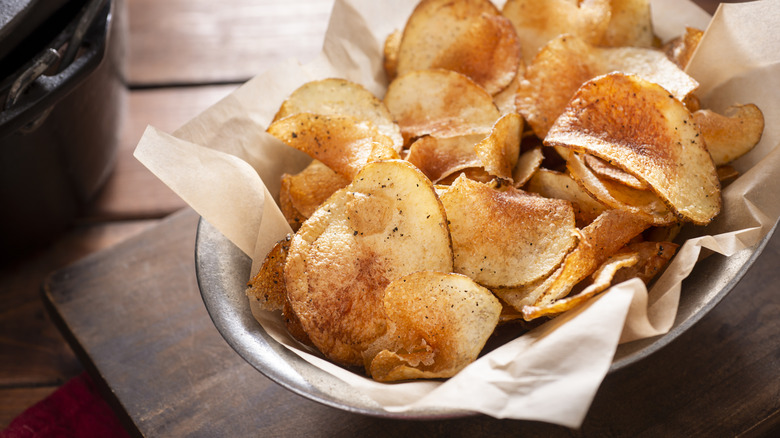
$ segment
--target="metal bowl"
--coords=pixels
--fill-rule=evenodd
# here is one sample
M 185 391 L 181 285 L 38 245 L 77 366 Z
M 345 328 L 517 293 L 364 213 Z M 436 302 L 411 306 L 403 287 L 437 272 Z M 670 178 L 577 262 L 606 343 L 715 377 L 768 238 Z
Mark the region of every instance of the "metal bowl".
M 234 350 L 261 373 L 282 386 L 306 398 L 347 411 L 388 418 L 427 419 L 460 417 L 473 414 L 472 412 L 449 409 L 422 409 L 401 413 L 387 412 L 371 399 L 359 394 L 347 384 L 330 374 L 311 365 L 270 337 L 252 316 L 245 294 L 245 279 L 250 277 L 251 260 L 207 221 L 201 219 L 198 226 L 195 253 L 197 278 L 204 303 L 217 329 Z M 708 313 L 740 280 L 765 247 L 778 224 L 756 245 L 728 257 L 713 255 L 699 262 L 691 274 L 683 283 L 678 312 L 673 328 L 664 335 L 619 345 L 609 372 L 613 372 L 643 359 L 667 345 Z

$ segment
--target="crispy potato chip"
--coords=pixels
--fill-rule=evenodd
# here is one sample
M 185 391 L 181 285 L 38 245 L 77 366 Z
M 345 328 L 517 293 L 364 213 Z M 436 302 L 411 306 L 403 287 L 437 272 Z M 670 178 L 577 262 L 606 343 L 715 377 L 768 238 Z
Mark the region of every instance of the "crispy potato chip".
M 694 123 L 692 116 L 682 103 L 660 86 L 635 76 L 612 73 L 587 82 L 578 90 L 565 111 L 556 121 L 544 141 L 547 146 L 561 146 L 580 152 L 593 154 L 626 171 L 649 185 L 656 194 L 682 219 L 686 219 L 698 224 L 707 224 L 719 213 L 721 205 L 720 187 L 714 165 Z
M 437 182 L 450 175 L 464 169 L 481 166 L 482 162 L 475 149 L 475 144 L 479 143 L 484 136 L 480 134 L 442 138 L 438 138 L 430 136 L 424 136 L 419 138 L 410 146 L 407 160 L 418 168 L 433 182 Z
M 283 215 L 293 231 L 297 231 L 301 225 L 307 218 L 299 211 L 294 207 L 290 193 L 291 182 L 288 175 L 283 175 L 281 179 L 279 198 L 279 206 Z
M 293 238 L 284 271 L 290 305 L 313 344 L 328 358 L 342 364 L 363 365 L 362 352 L 386 331 L 386 318 L 382 301 L 385 287 L 392 281 L 413 272 L 426 270 L 452 272 L 452 249 L 444 211 L 430 181 L 412 165 L 402 160 L 370 162 L 360 170 L 350 185 L 336 192 L 305 222 Z
M 652 47 L 655 40 L 653 29 L 650 4 L 649 0 L 610 0 L 611 8 L 610 20 L 601 45 L 612 47 L 630 46 L 637 47 Z
M 524 285 L 542 278 L 556 268 L 577 242 L 574 224 L 574 214 L 571 205 L 567 201 L 549 199 L 527 193 L 510 186 L 499 189 L 460 176 L 440 197 L 448 218 L 454 253 L 454 272 L 465 274 L 479 283 L 489 287 Z
M 268 127 L 268 132 L 288 145 L 297 149 L 320 161 L 340 175 L 351 180 L 354 176 L 366 163 L 377 160 L 398 158 L 391 139 L 379 133 L 377 129 L 371 122 L 358 120 L 347 116 L 330 116 L 307 113 L 297 113 L 274 122 Z
M 594 281 L 581 292 L 575 295 L 559 299 L 547 304 L 539 306 L 527 306 L 523 307 L 522 311 L 524 319 L 529 321 L 544 316 L 551 316 L 559 314 L 571 309 L 583 303 L 597 294 L 610 287 L 613 283 L 613 278 L 620 269 L 633 266 L 639 262 L 639 254 L 633 253 L 622 253 L 614 255 L 604 262 L 593 275 Z
M 388 332 L 366 351 L 366 369 L 376 381 L 392 381 L 408 379 L 450 377 L 475 360 L 497 325 L 502 308 L 498 299 L 487 289 L 479 285 L 469 278 L 458 274 L 426 271 L 414 273 L 395 280 L 388 285 L 384 293 L 384 306 L 388 321 Z
M 635 277 L 648 284 L 662 271 L 676 252 L 680 245 L 668 241 L 658 242 L 645 241 L 645 242 L 630 243 L 622 250 L 618 253 L 636 253 L 639 258 L 637 263 L 629 267 L 625 267 L 617 272 L 612 283 L 617 284 Z
M 597 176 L 619 182 L 637 190 L 645 190 L 649 188 L 646 184 L 630 174 L 612 165 L 601 159 L 587 153 L 584 157 L 585 163 Z
M 647 221 L 641 217 L 619 210 L 612 209 L 605 211 L 590 224 L 581 230 L 581 236 L 576 248 L 567 255 L 560 268 L 552 274 L 553 278 L 549 286 L 533 305 L 537 307 L 543 307 L 567 295 L 575 285 L 595 271 L 599 266 L 650 225 Z
M 674 222 L 676 218 L 673 212 L 669 210 L 663 200 L 650 190 L 641 190 L 632 188 L 624 184 L 616 182 L 606 178 L 599 178 L 585 164 L 582 154 L 571 152 L 567 160 L 567 167 L 572 178 L 592 196 L 600 202 L 612 208 L 623 210 L 636 215 L 640 215 L 655 225 L 666 225 Z
M 489 0 L 422 0 L 407 21 L 399 46 L 397 57 L 397 74 L 402 75 L 414 71 L 440 68 L 455 71 L 469 77 L 491 94 L 495 94 L 505 88 L 515 76 L 520 62 L 520 48 L 514 28 L 509 20 L 503 17 Z
M 455 180 L 461 176 L 477 182 L 488 183 L 495 182 L 495 178 L 481 167 L 470 167 L 453 173 L 443 178 L 437 182 L 438 185 L 445 186 L 449 186 L 454 183 Z
M 284 267 L 289 249 L 292 236 L 288 234 L 285 238 L 276 243 L 266 257 L 260 269 L 249 283 L 246 292 L 247 297 L 251 300 L 261 309 L 271 311 L 282 309 L 286 298 L 286 288 L 284 280 Z
M 307 218 L 330 196 L 337 190 L 346 186 L 351 181 L 346 178 L 338 174 L 318 160 L 313 160 L 304 170 L 295 175 L 282 175 L 282 181 L 288 180 L 290 186 L 289 191 L 292 204 L 299 211 Z
M 733 166 L 727 165 L 717 167 L 717 172 L 718 178 L 722 185 L 726 184 L 732 181 L 737 178 L 740 174 Z
M 687 26 L 685 34 L 678 37 L 672 40 L 664 46 L 664 51 L 669 59 L 681 68 L 685 70 L 703 35 L 703 31 Z
M 525 188 L 527 191 L 539 194 L 545 197 L 561 199 L 569 201 L 573 205 L 577 226 L 581 228 L 595 220 L 606 208 L 605 206 L 594 198 L 586 191 L 581 188 L 568 174 L 544 169 L 539 169 L 531 178 Z
M 400 76 L 390 83 L 384 101 L 393 117 L 400 127 L 405 141 L 426 135 L 431 135 L 442 138 L 463 135 L 489 133 L 501 114 L 493 103 L 492 96 L 481 87 L 465 76 L 455 72 L 440 69 L 415 71 Z
M 554 39 L 544 46 L 526 70 L 525 80 L 521 81 L 518 89 L 516 103 L 518 111 L 528 122 L 538 137 L 544 138 L 557 117 L 562 113 L 570 99 L 583 83 L 598 76 L 615 71 L 637 75 L 651 82 L 657 83 L 681 100 L 698 87 L 698 83 L 673 63 L 659 50 L 634 47 L 608 48 L 597 48 L 572 35 L 565 34 Z
M 330 116 L 348 116 L 360 121 L 367 121 L 372 123 L 382 135 L 389 137 L 392 141 L 396 151 L 400 151 L 403 144 L 400 128 L 395 124 L 392 117 L 382 101 L 361 85 L 347 80 L 335 78 L 329 78 L 309 82 L 296 89 L 283 103 L 275 116 L 273 122 L 298 113 L 309 113 Z
M 528 284 L 514 287 L 503 287 L 491 288 L 491 291 L 498 297 L 514 309 L 522 318 L 522 309 L 526 306 L 531 306 L 538 302 L 543 295 L 552 285 L 560 274 L 560 268 L 549 275 Z
M 494 95 L 494 103 L 498 108 L 502 115 L 518 112 L 515 101 L 516 101 L 516 94 L 522 79 L 525 73 L 525 63 L 519 62 L 518 70 L 509 85 L 498 93 Z
M 470 20 L 470 26 L 453 40 L 451 45 L 437 56 L 429 66 L 421 65 L 414 69 L 441 68 L 458 72 L 467 76 L 484 88 L 489 93 L 493 95 L 498 93 L 509 85 L 515 76 L 521 61 L 521 52 L 519 43 L 512 23 L 502 16 L 484 13 Z
M 536 147 L 521 154 L 512 172 L 512 179 L 515 187 L 519 188 L 528 182 L 532 177 L 540 168 L 544 158 L 543 152 L 541 147 Z
M 523 125 L 522 119 L 517 113 L 510 113 L 503 116 L 496 122 L 488 136 L 474 146 L 477 155 L 486 171 L 490 174 L 511 181 L 513 177 L 513 170 L 518 160 L 520 149 L 520 138 Z
M 397 75 L 398 53 L 400 46 L 402 35 L 402 31 L 396 30 L 387 36 L 383 48 L 383 65 L 388 81 L 392 81 Z
M 693 113 L 694 121 L 700 130 L 707 148 L 716 166 L 720 166 L 735 160 L 751 150 L 761 139 L 764 127 L 764 119 L 761 110 L 754 104 L 731 106 L 724 116 L 709 110 L 700 110 Z

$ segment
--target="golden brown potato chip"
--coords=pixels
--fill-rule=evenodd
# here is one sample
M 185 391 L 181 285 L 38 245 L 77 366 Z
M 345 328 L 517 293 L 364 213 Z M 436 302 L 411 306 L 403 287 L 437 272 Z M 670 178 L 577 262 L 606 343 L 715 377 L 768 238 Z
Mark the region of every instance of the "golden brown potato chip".
M 520 151 L 520 138 L 523 125 L 521 117 L 515 113 L 510 113 L 503 116 L 496 122 L 488 136 L 474 146 L 477 155 L 486 171 L 490 174 L 511 181 L 513 177 L 512 171 L 517 163 Z
M 297 231 L 302 223 L 308 218 L 294 207 L 290 194 L 290 190 L 291 182 L 288 175 L 284 174 L 281 179 L 279 198 L 279 206 L 283 215 L 293 231 Z
M 761 139 L 764 127 L 764 119 L 761 110 L 753 104 L 730 107 L 724 116 L 709 110 L 700 110 L 693 113 L 694 121 L 700 130 L 707 148 L 716 166 L 720 166 L 735 160 L 751 150 Z
M 454 253 L 454 271 L 469 276 L 479 283 L 491 287 L 525 285 L 543 277 L 555 269 L 577 242 L 574 224 L 574 214 L 571 205 L 567 201 L 549 199 L 527 193 L 509 186 L 498 190 L 488 185 L 460 177 L 440 197 L 448 218 Z
M 641 217 L 618 210 L 611 209 L 605 211 L 590 224 L 581 230 L 581 237 L 575 249 L 567 255 L 560 268 L 552 274 L 552 280 L 549 286 L 533 305 L 537 307 L 543 307 L 567 295 L 574 286 L 591 274 L 610 257 L 650 225 Z
M 416 66 L 416 69 L 441 68 L 458 72 L 469 77 L 491 94 L 496 94 L 508 86 L 514 78 L 516 74 L 521 61 L 521 51 L 514 28 L 509 20 L 499 15 L 483 14 L 473 17 L 467 29 L 453 40 L 450 46 L 440 53 L 429 66 Z
M 299 113 L 309 113 L 330 116 L 346 116 L 370 122 L 376 127 L 380 134 L 387 136 L 393 141 L 394 148 L 399 152 L 403 144 L 403 140 L 399 128 L 394 122 L 388 110 L 379 98 L 375 96 L 361 85 L 347 80 L 336 78 L 330 78 L 309 82 L 296 89 L 283 103 L 275 116 L 274 121 Z
M 610 207 L 626 211 L 633 214 L 642 216 L 655 225 L 668 225 L 676 220 L 674 213 L 668 208 L 663 200 L 657 196 L 654 191 L 635 189 L 621 183 L 605 178 L 600 178 L 588 168 L 582 155 L 572 152 L 567 159 L 567 167 L 572 178 L 592 196 L 600 202 Z
M 608 28 L 611 16 L 610 0 L 592 0 L 588 1 L 570 0 L 508 0 L 501 11 L 513 24 L 519 38 L 525 62 L 530 62 L 547 42 L 565 33 L 574 35 L 592 44 L 598 44 L 602 42 Z
M 289 249 L 292 236 L 288 234 L 285 238 L 276 243 L 266 257 L 260 269 L 248 284 L 246 292 L 247 297 L 255 303 L 253 304 L 264 310 L 273 311 L 282 309 L 286 298 L 286 288 L 284 280 L 284 267 Z
M 490 183 L 495 182 L 495 178 L 481 167 L 471 167 L 453 173 L 443 178 L 436 183 L 439 185 L 444 186 L 448 186 L 454 183 L 454 181 L 461 176 L 470 180 L 485 183 Z
M 585 163 L 597 176 L 619 182 L 637 190 L 645 190 L 649 188 L 646 184 L 630 174 L 612 165 L 601 159 L 587 153 L 584 157 Z
M 664 50 L 668 58 L 682 69 L 686 68 L 703 35 L 703 31 L 695 28 L 687 27 L 684 35 L 674 39 L 665 45 Z
M 594 281 L 578 294 L 559 299 L 545 305 L 529 306 L 523 307 L 522 311 L 524 319 L 529 321 L 544 316 L 551 316 L 559 314 L 571 309 L 583 303 L 594 296 L 610 287 L 613 283 L 613 278 L 620 269 L 633 266 L 639 261 L 639 255 L 633 252 L 616 254 L 603 263 L 593 275 Z
M 499 301 L 492 293 L 469 278 L 458 274 L 426 271 L 414 273 L 395 280 L 388 285 L 384 293 L 384 306 L 388 321 L 388 332 L 366 351 L 366 369 L 376 381 L 392 381 L 409 379 L 450 377 L 475 360 L 496 327 L 502 307 Z
M 717 169 L 718 178 L 722 185 L 726 184 L 732 181 L 737 178 L 740 174 L 733 166 L 727 165 L 719 166 Z
M 383 65 L 388 81 L 392 81 L 397 75 L 398 51 L 399 52 L 402 35 L 402 31 L 396 30 L 387 36 L 383 48 Z
M 518 188 L 527 183 L 540 168 L 544 158 L 543 152 L 541 147 L 536 147 L 521 154 L 512 172 L 513 185 Z
M 635 265 L 621 269 L 616 274 L 612 283 L 617 284 L 635 277 L 648 284 L 662 271 L 676 252 L 680 245 L 668 241 L 660 242 L 655 242 L 648 241 L 628 244 L 620 253 L 636 253 L 640 259 Z
M 376 127 L 370 122 L 346 116 L 330 116 L 307 113 L 297 113 L 274 122 L 268 127 L 268 132 L 288 145 L 299 150 L 320 161 L 340 175 L 351 180 L 354 176 L 366 163 L 377 160 L 398 158 L 390 138 L 380 133 Z
M 490 94 L 467 77 L 458 73 L 446 70 L 439 69 L 415 71 L 399 76 L 389 85 L 384 101 L 393 117 L 400 127 L 405 141 L 426 135 L 431 135 L 442 138 L 463 135 L 488 133 L 499 118 L 500 114 Z
M 516 101 L 516 94 L 522 79 L 525 73 L 525 63 L 521 62 L 519 64 L 518 70 L 509 85 L 498 93 L 494 95 L 494 102 L 502 115 L 518 112 L 515 101 Z
M 456 172 L 469 168 L 481 166 L 482 162 L 475 149 L 475 144 L 479 143 L 484 136 L 480 134 L 442 138 L 438 138 L 430 136 L 424 136 L 419 138 L 410 146 L 407 160 L 418 168 L 433 182 L 437 182 Z
M 637 75 L 649 81 L 659 84 L 681 100 L 698 87 L 698 83 L 674 64 L 659 50 L 634 47 L 608 48 L 597 48 L 575 36 L 566 34 L 553 39 L 543 47 L 526 70 L 525 80 L 521 81 L 518 89 L 516 104 L 519 112 L 528 122 L 538 137 L 544 138 L 552 124 L 563 111 L 570 99 L 583 83 L 600 75 L 615 71 Z
M 647 184 L 682 219 L 686 219 L 698 224 L 707 224 L 719 213 L 721 205 L 720 187 L 714 165 L 700 136 L 692 116 L 682 103 L 660 86 L 635 76 L 613 73 L 588 81 L 578 90 L 565 111 L 557 120 L 545 139 L 545 145 L 566 147 L 575 151 L 592 154 L 628 172 Z
M 298 212 L 305 218 L 310 217 L 317 208 L 333 193 L 349 184 L 350 180 L 343 176 L 338 174 L 318 160 L 313 160 L 304 170 L 294 175 L 282 174 L 282 189 L 280 193 L 284 194 L 293 209 Z M 280 194 L 280 201 L 284 198 Z
M 653 29 L 650 4 L 649 0 L 610 0 L 611 8 L 610 20 L 601 45 L 612 47 L 630 46 L 637 47 L 652 47 L 655 39 Z
M 531 178 L 525 188 L 530 192 L 536 193 L 548 198 L 554 198 L 566 200 L 573 204 L 577 226 L 581 228 L 595 220 L 606 208 L 603 204 L 599 202 L 586 191 L 581 188 L 582 187 L 567 174 L 540 168 Z
M 397 74 L 402 75 L 414 71 L 440 68 L 455 71 L 469 77 L 491 94 L 495 94 L 505 88 L 515 76 L 520 62 L 520 49 L 516 34 L 511 22 L 502 16 L 489 0 L 422 0 L 407 21 L 398 49 Z
M 302 226 L 293 238 L 284 271 L 288 297 L 291 307 L 311 341 L 326 356 L 337 363 L 363 365 L 362 352 L 387 330 L 383 300 L 384 289 L 391 281 L 414 272 L 426 270 L 452 272 L 452 251 L 445 213 L 430 181 L 412 165 L 402 160 L 370 162 L 360 170 L 350 185 L 334 193 Z

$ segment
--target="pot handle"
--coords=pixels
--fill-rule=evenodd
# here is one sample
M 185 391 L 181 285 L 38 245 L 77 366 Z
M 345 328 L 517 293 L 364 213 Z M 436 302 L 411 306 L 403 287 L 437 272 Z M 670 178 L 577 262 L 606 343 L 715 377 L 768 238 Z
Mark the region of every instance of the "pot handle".
M 35 120 L 20 122 L 24 113 L 28 113 L 33 107 L 40 106 L 44 93 L 36 93 L 38 98 L 32 97 L 30 102 L 23 103 L 24 92 L 45 75 L 49 81 L 40 81 L 48 93 L 57 95 L 55 102 L 66 94 L 102 60 L 105 49 L 109 23 L 96 34 L 87 51 L 80 57 L 86 59 L 75 72 L 66 72 L 74 63 L 80 50 L 84 47 L 85 40 L 97 19 L 109 0 L 89 0 L 79 13 L 45 50 L 40 53 L 21 69 L 21 72 L 13 76 L 4 102 L 3 111 L 0 115 L 0 122 L 4 131 L 8 128 L 26 128 L 32 131 L 50 111 L 36 107 L 39 117 Z

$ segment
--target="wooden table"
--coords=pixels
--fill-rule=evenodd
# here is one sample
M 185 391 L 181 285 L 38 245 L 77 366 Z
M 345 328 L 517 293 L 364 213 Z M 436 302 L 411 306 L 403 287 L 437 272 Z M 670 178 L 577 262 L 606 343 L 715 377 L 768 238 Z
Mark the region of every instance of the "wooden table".
M 245 426 L 269 435 L 323 435 L 363 433 L 380 436 L 401 436 L 416 431 L 428 437 L 447 433 L 468 437 L 483 432 L 504 435 L 520 430 L 532 435 L 570 435 L 568 430 L 530 422 L 504 422 L 481 417 L 440 422 L 408 423 L 364 417 L 327 408 L 290 393 L 257 374 L 222 342 L 202 307 L 192 273 L 192 251 L 196 217 L 182 201 L 133 159 L 132 152 L 147 123 L 171 132 L 255 74 L 289 56 L 306 61 L 317 55 L 332 1 L 226 0 L 222 2 L 199 0 L 125 0 L 129 27 L 128 67 L 129 109 L 122 132 L 118 161 L 110 181 L 74 228 L 49 247 L 0 268 L 0 429 L 6 426 L 15 416 L 87 368 L 100 378 L 105 378 L 87 353 L 79 360 L 45 310 L 40 290 L 44 277 L 57 269 L 51 293 L 59 297 L 85 286 L 71 279 L 88 279 L 119 263 L 139 269 L 144 259 L 166 261 L 173 271 L 188 277 L 167 279 L 171 288 L 176 283 L 183 310 L 193 321 L 185 327 L 220 353 L 219 358 L 200 361 L 201 368 L 187 368 L 193 379 L 201 378 L 212 389 L 215 363 L 239 383 L 239 409 L 257 405 L 256 415 Z M 780 238 L 774 237 L 758 262 L 733 292 L 688 334 L 645 362 L 609 377 L 598 394 L 582 432 L 618 435 L 631 431 L 651 435 L 673 431 L 697 434 L 768 436 L 780 429 L 780 299 L 774 291 L 780 275 L 775 268 L 780 260 Z M 197 428 L 171 413 L 149 411 L 145 418 L 134 418 L 128 429 L 150 435 L 180 435 L 226 429 Z M 138 370 L 123 377 L 127 384 L 150 378 Z M 141 408 L 125 405 L 117 412 L 124 419 Z M 705 9 L 713 12 L 716 2 L 700 0 Z M 180 238 L 160 247 L 164 236 Z M 60 269 L 86 256 L 90 256 L 67 270 Z M 122 379 L 112 375 L 120 395 Z M 209 403 L 229 403 L 227 398 L 215 398 Z M 654 383 L 636 388 L 637 381 Z M 695 347 L 705 341 L 713 348 Z

